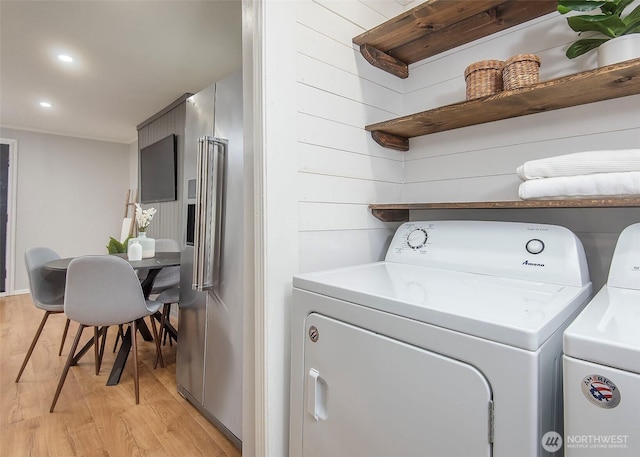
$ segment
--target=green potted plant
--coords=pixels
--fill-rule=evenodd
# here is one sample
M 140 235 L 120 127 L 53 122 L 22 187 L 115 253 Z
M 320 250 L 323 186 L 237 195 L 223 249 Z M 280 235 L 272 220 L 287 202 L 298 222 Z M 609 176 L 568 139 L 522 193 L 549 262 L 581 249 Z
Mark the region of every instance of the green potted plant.
M 593 37 L 576 40 L 566 51 L 566 56 L 571 59 L 595 49 L 608 42 L 613 43 L 617 37 L 620 43 L 620 38 L 640 33 L 640 4 L 626 16 L 622 17 L 624 10 L 635 0 L 557 0 L 557 9 L 562 15 L 571 12 L 590 12 L 600 9 L 600 14 L 585 14 L 575 15 L 567 18 L 568 25 L 575 31 L 581 34 L 585 32 L 597 32 Z M 623 45 L 625 49 L 620 55 L 614 56 L 610 59 L 618 61 L 636 57 L 640 40 L 640 35 L 628 37 Z M 615 63 L 606 59 L 602 63 L 599 56 L 599 66 Z
M 113 237 L 110 237 L 108 245 L 106 247 L 109 254 L 123 253 L 127 253 L 127 248 L 129 237 L 123 242 L 121 242 Z

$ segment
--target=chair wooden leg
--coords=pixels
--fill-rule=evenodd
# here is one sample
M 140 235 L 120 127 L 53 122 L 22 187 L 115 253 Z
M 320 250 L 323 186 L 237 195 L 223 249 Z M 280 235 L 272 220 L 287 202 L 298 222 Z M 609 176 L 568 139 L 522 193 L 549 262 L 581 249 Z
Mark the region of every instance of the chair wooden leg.
M 59 351 L 59 356 L 61 356 L 62 352 L 64 346 L 70 323 L 70 319 L 67 318 L 66 321 L 63 333 Z
M 157 330 L 154 315 L 150 316 L 152 327 L 154 340 L 156 347 L 156 359 L 154 365 L 154 369 L 157 368 L 158 359 L 160 360 L 160 364 L 163 369 L 164 367 L 164 362 L 161 349 L 160 340 Z M 164 315 L 161 320 L 161 327 L 164 322 Z
M 134 380 L 135 394 L 136 404 L 139 404 L 139 384 L 138 371 L 137 348 L 137 327 L 135 319 L 131 324 L 132 326 L 132 331 L 131 335 L 133 352 L 134 376 Z
M 33 351 L 42 331 L 47 320 L 49 316 L 53 312 L 49 311 L 46 311 L 43 317 L 34 337 L 26 355 L 22 365 L 17 376 L 15 380 L 16 383 L 19 382 L 21 376 L 31 356 Z
M 53 412 L 58 399 L 67 376 L 70 367 L 74 357 L 75 352 L 79 343 L 83 330 L 85 327 L 84 325 L 80 324 L 66 362 L 60 377 L 58 385 L 50 408 L 50 413 Z

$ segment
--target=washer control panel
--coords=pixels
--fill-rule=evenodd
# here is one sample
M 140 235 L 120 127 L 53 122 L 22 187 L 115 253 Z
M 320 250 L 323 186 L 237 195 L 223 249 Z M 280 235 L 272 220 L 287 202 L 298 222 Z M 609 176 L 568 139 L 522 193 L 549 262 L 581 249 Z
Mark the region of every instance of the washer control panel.
M 386 256 L 386 261 L 498 276 L 509 278 L 530 280 L 581 286 L 589 281 L 586 259 L 581 242 L 573 233 L 564 227 L 541 224 L 483 221 L 419 221 L 405 223 L 396 231 Z
M 407 243 L 410 248 L 415 250 L 420 249 L 424 247 L 428 240 L 428 232 L 423 228 L 416 228 L 409 233 L 407 237 Z

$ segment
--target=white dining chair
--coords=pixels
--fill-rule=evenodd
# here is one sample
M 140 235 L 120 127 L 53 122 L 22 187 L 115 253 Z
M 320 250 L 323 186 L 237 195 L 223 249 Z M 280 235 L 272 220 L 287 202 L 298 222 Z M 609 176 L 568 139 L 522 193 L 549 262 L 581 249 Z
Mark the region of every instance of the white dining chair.
M 89 326 L 106 328 L 111 325 L 130 324 L 133 353 L 133 366 L 136 404 L 139 404 L 139 387 L 137 349 L 137 327 L 136 321 L 147 316 L 151 316 L 159 310 L 161 303 L 151 300 L 145 300 L 140 282 L 134 268 L 125 260 L 116 256 L 83 256 L 72 260 L 68 266 L 64 310 L 68 318 L 80 324 L 66 363 L 64 367 L 49 412 L 53 412 L 74 357 L 83 329 Z M 161 350 L 155 322 L 152 317 L 152 329 L 158 357 L 162 360 Z M 106 329 L 102 334 L 103 344 L 106 333 Z M 95 332 L 95 337 L 99 338 L 100 332 Z M 96 358 L 100 357 L 96 348 Z M 93 342 L 97 348 L 98 341 Z
M 44 315 L 23 361 L 15 382 L 19 382 L 25 368 L 32 354 L 38 340 L 50 315 L 63 313 L 65 286 L 65 273 L 47 270 L 44 265 L 49 262 L 61 258 L 56 252 L 46 247 L 35 247 L 26 250 L 24 258 L 29 280 L 30 290 L 33 302 L 36 307 L 45 311 Z M 69 320 L 67 317 L 58 354 L 61 355 L 69 326 Z

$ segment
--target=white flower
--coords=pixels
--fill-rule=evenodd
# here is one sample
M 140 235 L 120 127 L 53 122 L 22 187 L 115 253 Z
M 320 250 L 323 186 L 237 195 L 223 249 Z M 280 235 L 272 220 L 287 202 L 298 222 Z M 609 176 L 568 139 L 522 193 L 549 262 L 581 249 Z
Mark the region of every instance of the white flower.
M 136 209 L 135 211 L 136 221 L 138 228 L 138 230 L 144 232 L 150 224 L 154 216 L 157 211 L 155 208 L 150 208 L 143 210 L 141 206 L 137 202 L 135 205 Z

